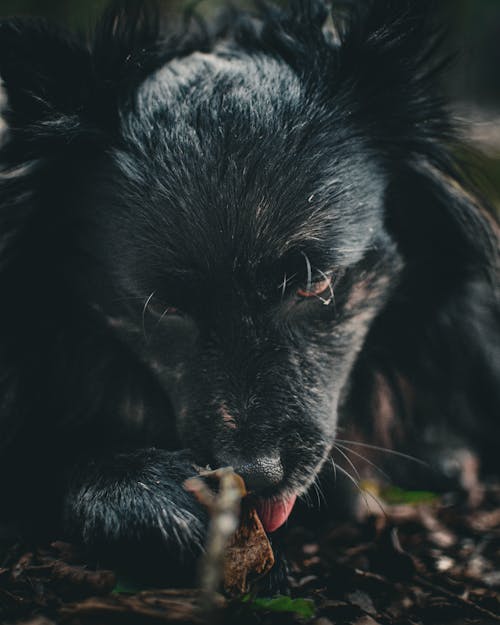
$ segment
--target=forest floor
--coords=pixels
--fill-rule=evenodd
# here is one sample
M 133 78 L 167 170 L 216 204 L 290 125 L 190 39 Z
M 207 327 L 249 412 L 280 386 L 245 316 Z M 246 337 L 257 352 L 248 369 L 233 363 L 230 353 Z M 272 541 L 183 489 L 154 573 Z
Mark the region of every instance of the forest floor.
M 247 595 L 242 599 L 230 600 L 218 595 L 210 622 L 231 625 L 311 623 L 315 625 L 492 625 L 500 623 L 500 483 L 486 486 L 482 502 L 473 507 L 455 502 L 449 497 L 428 499 L 405 497 L 406 501 L 384 504 L 385 514 L 375 511 L 359 523 L 331 524 L 314 532 L 298 527 L 289 531 L 286 550 L 290 569 L 289 581 L 291 596 L 268 600 Z M 97 570 L 86 567 L 74 547 L 65 543 L 54 543 L 43 548 L 28 550 L 21 545 L 14 546 L 0 565 L 0 624 L 19 625 L 146 625 L 208 622 L 199 610 L 199 593 L 195 590 L 153 589 L 137 592 L 123 586 L 112 571 Z

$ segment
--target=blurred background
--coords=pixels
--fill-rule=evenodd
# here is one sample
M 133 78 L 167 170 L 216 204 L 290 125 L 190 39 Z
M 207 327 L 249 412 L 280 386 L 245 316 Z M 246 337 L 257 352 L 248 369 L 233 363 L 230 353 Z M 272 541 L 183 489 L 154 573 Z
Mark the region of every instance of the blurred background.
M 444 86 L 450 95 L 457 115 L 467 122 L 466 129 L 467 140 L 481 153 L 475 161 L 481 174 L 477 181 L 500 209 L 500 0 L 441 0 L 449 30 L 449 43 L 450 51 L 457 54 Z M 0 16 L 17 15 L 43 15 L 76 29 L 89 30 L 109 0 L 0 0 Z M 204 0 L 198 4 L 198 11 L 206 14 L 214 11 L 223 4 L 223 0 Z M 192 0 L 163 0 L 170 11 L 181 10 L 184 4 L 193 4 Z

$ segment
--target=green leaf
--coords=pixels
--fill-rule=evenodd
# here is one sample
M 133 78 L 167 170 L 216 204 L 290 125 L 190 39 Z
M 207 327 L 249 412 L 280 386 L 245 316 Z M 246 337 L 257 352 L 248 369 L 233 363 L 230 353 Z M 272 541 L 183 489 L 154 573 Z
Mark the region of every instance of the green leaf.
M 299 615 L 306 619 L 312 618 L 315 614 L 315 606 L 313 601 L 301 598 L 295 599 L 285 596 L 279 596 L 272 598 L 261 598 L 250 600 L 249 596 L 243 597 L 243 602 L 248 604 L 249 607 L 255 610 L 276 612 L 281 613 L 294 613 Z
M 144 590 L 144 588 L 140 588 L 137 584 L 132 581 L 122 577 L 118 577 L 117 582 L 115 586 L 112 591 L 112 593 L 119 594 L 136 594 Z
M 393 486 L 382 491 L 381 495 L 386 502 L 390 504 L 406 504 L 415 505 L 425 503 L 435 503 L 438 499 L 438 495 L 429 491 L 409 491 Z

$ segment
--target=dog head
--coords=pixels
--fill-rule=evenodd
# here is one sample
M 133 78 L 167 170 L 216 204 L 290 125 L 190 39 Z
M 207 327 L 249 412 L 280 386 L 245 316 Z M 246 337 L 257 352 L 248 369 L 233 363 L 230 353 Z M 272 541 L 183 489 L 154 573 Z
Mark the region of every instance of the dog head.
M 398 266 L 396 250 L 384 228 L 383 205 L 385 178 L 382 163 L 370 155 L 369 145 L 314 94 L 310 94 L 291 68 L 279 60 L 238 50 L 230 52 L 224 46 L 208 54 L 194 53 L 157 71 L 142 84 L 123 123 L 124 146 L 112 153 L 109 166 L 110 194 L 98 207 L 114 205 L 103 227 L 98 214 L 96 221 L 106 247 L 106 265 L 112 268 L 120 292 L 138 303 L 133 315 L 148 359 L 168 389 L 175 406 L 182 441 L 213 465 L 235 465 L 267 492 L 284 489 L 296 492 L 307 487 L 330 449 L 335 431 L 338 399 L 372 318 L 384 301 Z
M 192 37 L 160 46 L 155 20 L 128 8 L 109 14 L 90 54 L 51 33 L 53 54 L 44 73 L 44 101 L 16 87 L 14 73 L 4 72 L 13 122 L 19 122 L 18 146 L 58 160 L 69 177 L 63 193 L 72 206 L 61 219 L 72 220 L 71 252 L 83 276 L 76 290 L 137 353 L 156 375 L 172 402 L 182 445 L 194 450 L 201 463 L 235 466 L 258 495 L 282 502 L 284 513 L 270 511 L 267 526 L 273 528 L 283 521 L 296 496 L 312 485 L 334 442 L 339 407 L 348 392 L 349 375 L 370 334 L 410 269 L 418 266 L 418 284 L 436 283 L 430 271 L 441 251 L 437 233 L 449 228 L 448 248 L 453 254 L 435 270 L 441 275 L 454 264 L 456 275 L 480 252 L 476 234 L 488 228 L 466 195 L 458 193 L 442 144 L 449 132 L 447 118 L 434 94 L 434 66 L 427 67 L 429 44 L 425 2 L 376 1 L 351 20 L 329 13 L 321 2 L 300 2 L 288 10 L 266 9 L 256 18 L 241 14 L 224 34 L 200 41 Z M 460 213 L 475 214 L 477 227 L 467 230 L 460 225 Z M 63 51 L 81 68 L 78 81 Z M 68 91 L 55 82 L 71 75 Z M 471 251 L 456 264 L 457 249 Z

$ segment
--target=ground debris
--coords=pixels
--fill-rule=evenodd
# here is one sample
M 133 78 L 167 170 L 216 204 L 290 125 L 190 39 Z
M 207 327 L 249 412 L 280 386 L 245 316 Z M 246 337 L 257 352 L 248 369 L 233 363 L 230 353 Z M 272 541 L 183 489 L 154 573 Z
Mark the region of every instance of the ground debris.
M 421 503 L 385 505 L 385 515 L 375 513 L 359 522 L 341 524 L 325 521 L 322 525 L 290 527 L 284 546 L 289 566 L 290 599 L 275 601 L 261 601 L 248 594 L 244 600 L 234 596 L 246 589 L 246 583 L 237 574 L 233 582 L 232 597 L 214 593 L 213 623 L 251 625 L 312 623 L 317 625 L 494 625 L 500 622 L 500 486 L 488 485 L 479 508 L 448 499 Z M 0 563 L 0 623 L 10 625 L 83 625 L 203 623 L 204 615 L 199 609 L 200 591 L 165 589 L 117 594 L 114 573 L 89 567 L 74 547 L 65 543 L 54 543 L 43 548 L 14 546 Z M 244 531 L 231 542 L 234 552 L 229 561 L 252 559 L 252 550 Z M 248 517 L 241 527 L 249 528 L 254 519 L 252 511 L 243 506 L 242 515 Z M 224 577 L 231 580 L 226 561 Z M 248 530 L 257 541 L 259 533 Z M 257 553 L 266 553 L 259 544 Z
M 61 625 L 90 625 L 118 623 L 123 623 L 125 617 L 128 624 L 146 625 L 155 623 L 204 623 L 204 616 L 199 612 L 200 592 L 195 590 L 175 590 L 171 589 L 140 592 L 130 596 L 115 595 L 115 596 L 89 598 L 84 601 L 63 606 L 60 611 L 61 619 Z M 225 606 L 225 599 L 219 595 L 215 602 L 218 611 Z

